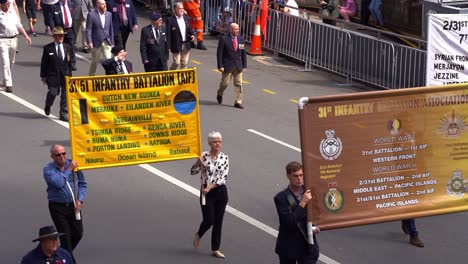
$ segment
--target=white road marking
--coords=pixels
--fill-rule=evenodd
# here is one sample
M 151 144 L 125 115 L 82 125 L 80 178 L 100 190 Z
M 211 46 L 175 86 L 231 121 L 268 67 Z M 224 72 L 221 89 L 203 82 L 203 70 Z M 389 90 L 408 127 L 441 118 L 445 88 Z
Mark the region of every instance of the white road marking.
M 253 129 L 247 129 L 247 131 L 258 135 L 274 142 L 289 148 L 294 150 L 298 152 L 301 152 L 301 149 L 284 142 L 269 136 L 257 131 Z
M 259 221 L 236 209 L 228 205 L 226 208 L 226 211 L 251 225 L 252 225 L 274 237 L 278 237 L 278 231 Z M 175 185 L 189 192 L 198 197 L 199 197 L 199 190 L 179 180 L 174 177 L 167 174 L 147 164 L 141 164 L 140 167 Z M 7 93 L 3 91 L 1 93 L 6 96 L 31 110 L 49 118 L 53 121 L 69 129 L 69 124 L 66 122 L 58 120 L 57 117 L 52 115 L 46 116 L 42 109 L 15 95 L 11 93 Z M 287 147 L 291 148 L 300 152 L 299 148 L 293 146 L 268 136 L 252 129 L 249 129 L 249 131 Z M 340 264 L 340 263 L 322 254 L 320 254 L 319 260 L 327 264 Z

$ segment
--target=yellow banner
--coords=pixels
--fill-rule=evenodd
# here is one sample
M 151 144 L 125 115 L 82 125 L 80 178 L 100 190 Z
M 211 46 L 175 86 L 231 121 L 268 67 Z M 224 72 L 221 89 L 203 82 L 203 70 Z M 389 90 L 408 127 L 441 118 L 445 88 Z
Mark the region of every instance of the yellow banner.
M 353 94 L 308 99 L 308 103 L 299 111 L 302 154 L 304 166 L 306 188 L 310 189 L 313 195 L 313 201 L 308 208 L 308 219 L 323 229 L 330 229 L 463 211 L 468 210 L 468 164 L 468 86 L 464 85 L 448 86 Z
M 192 158 L 198 157 L 201 153 L 201 144 L 199 114 L 197 74 L 195 68 L 186 70 L 119 75 L 75 77 L 67 78 L 67 101 L 69 108 L 69 118 L 72 156 L 77 162 L 80 169 L 87 169 L 138 164 Z

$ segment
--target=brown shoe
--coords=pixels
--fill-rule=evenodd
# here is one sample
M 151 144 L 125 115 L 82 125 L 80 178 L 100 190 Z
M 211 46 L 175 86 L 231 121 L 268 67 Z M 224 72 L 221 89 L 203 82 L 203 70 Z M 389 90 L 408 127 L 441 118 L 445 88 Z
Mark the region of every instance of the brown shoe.
M 201 239 L 199 235 L 198 236 L 198 232 L 196 232 L 194 236 L 193 243 L 193 245 L 195 249 L 198 249 L 200 245 L 200 241 Z
M 424 243 L 420 240 L 418 236 L 414 236 L 410 237 L 409 243 L 417 247 L 424 247 Z
M 225 257 L 225 255 L 218 250 L 217 251 L 213 251 L 211 255 L 217 258 L 221 258 L 224 259 Z
M 234 105 L 235 108 L 244 109 L 244 106 L 242 104 L 236 103 Z

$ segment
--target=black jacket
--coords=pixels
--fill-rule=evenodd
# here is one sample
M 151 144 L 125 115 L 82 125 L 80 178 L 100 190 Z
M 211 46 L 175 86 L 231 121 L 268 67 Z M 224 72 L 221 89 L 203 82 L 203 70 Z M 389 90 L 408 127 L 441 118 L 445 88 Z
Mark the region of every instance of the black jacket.
M 140 51 L 141 57 L 143 64 L 147 59 L 150 64 L 155 64 L 158 62 L 164 63 L 168 61 L 169 57 L 168 45 L 167 40 L 166 29 L 163 27 L 161 28 L 160 33 L 159 42 L 155 37 L 152 30 L 152 25 L 148 25 L 143 28 L 141 33 L 140 46 Z
M 166 23 L 166 31 L 168 46 L 172 53 L 179 53 L 182 49 L 182 45 L 191 42 L 191 38 L 196 33 L 191 28 L 188 22 L 188 17 L 185 15 L 183 15 L 185 23 L 186 28 L 186 32 L 181 32 L 175 16 L 169 17 Z M 186 38 L 185 42 L 182 41 L 182 34 L 185 34 Z M 187 45 L 187 48 L 190 49 L 190 45 Z
M 101 63 L 105 71 L 106 75 L 110 75 L 119 74 L 118 65 L 117 60 L 116 62 L 113 56 L 112 58 L 105 60 Z M 132 67 L 132 63 L 127 60 L 123 61 L 124 64 L 127 69 L 128 73 L 132 73 L 133 69 Z
M 319 245 L 314 234 L 314 245 L 309 244 L 300 230 L 297 224 L 298 222 L 306 233 L 307 232 L 306 225 L 306 209 L 299 206 L 299 202 L 288 188 L 278 193 L 274 198 L 275 205 L 278 213 L 280 225 L 275 251 L 278 255 L 291 258 L 300 258 L 307 255 L 312 254 L 319 256 Z M 296 201 L 294 206 L 290 206 L 287 198 L 290 193 Z
M 53 43 L 48 44 L 43 47 L 43 53 L 41 63 L 40 78 L 46 78 L 47 86 L 58 86 L 65 81 L 65 76 L 71 76 L 71 65 L 72 47 L 66 43 L 62 43 L 63 46 L 65 59 L 61 60 L 58 58 L 55 46 L 55 42 L 51 42 Z

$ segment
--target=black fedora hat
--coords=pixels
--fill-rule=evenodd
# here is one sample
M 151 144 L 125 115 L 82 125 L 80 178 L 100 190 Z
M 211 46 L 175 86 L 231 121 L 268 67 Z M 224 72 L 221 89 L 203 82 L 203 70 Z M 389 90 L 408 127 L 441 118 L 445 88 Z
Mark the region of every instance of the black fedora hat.
M 43 226 L 45 227 L 41 227 L 39 231 L 39 237 L 31 241 L 34 242 L 35 242 L 41 239 L 54 237 L 56 238 L 61 236 L 65 234 L 63 233 L 58 233 L 55 227 L 53 226 Z

